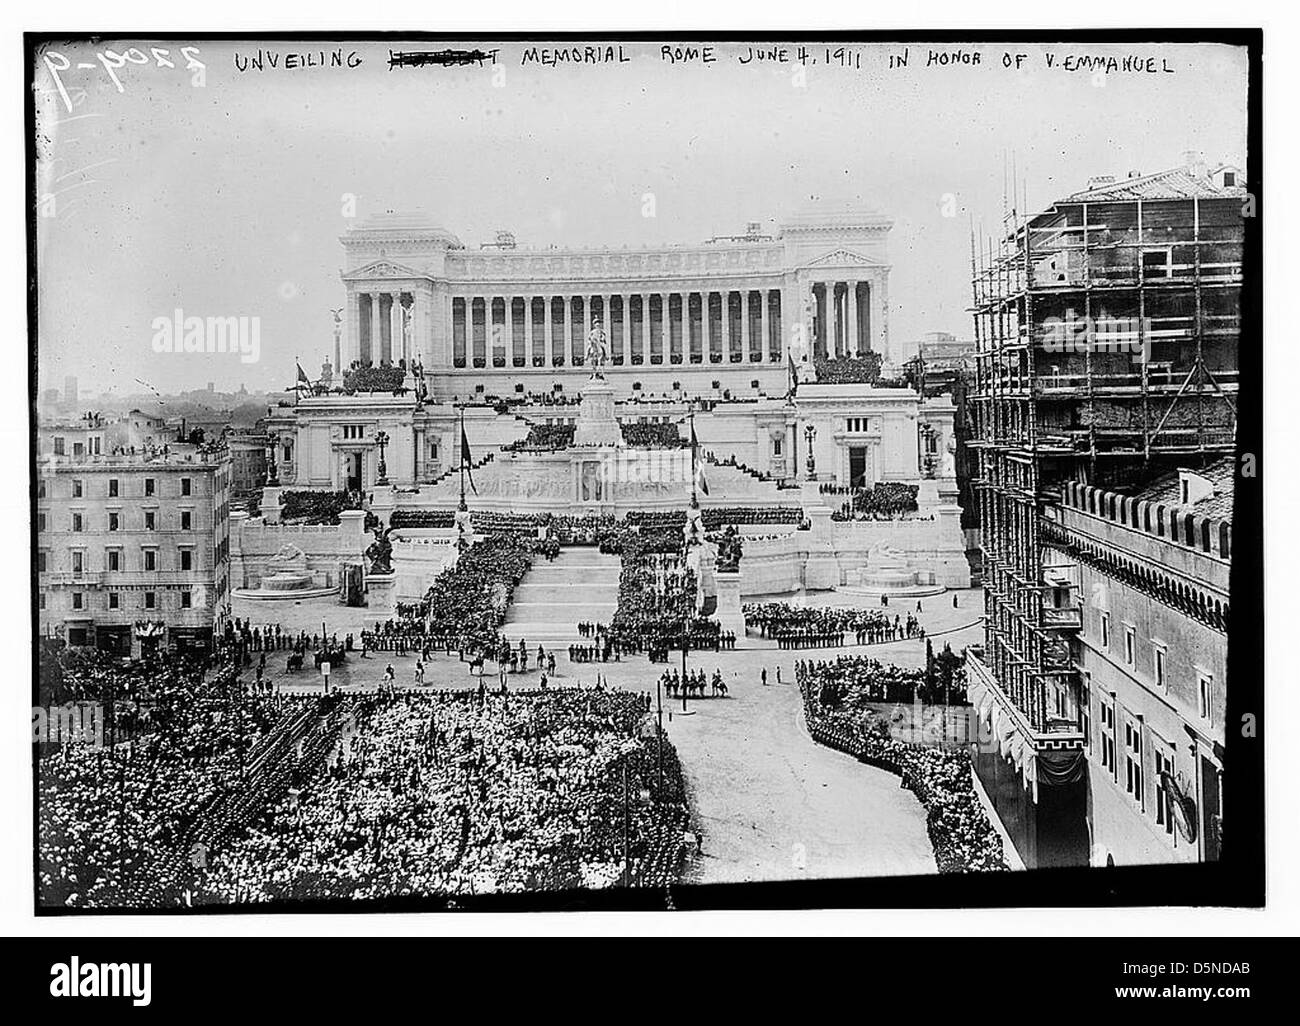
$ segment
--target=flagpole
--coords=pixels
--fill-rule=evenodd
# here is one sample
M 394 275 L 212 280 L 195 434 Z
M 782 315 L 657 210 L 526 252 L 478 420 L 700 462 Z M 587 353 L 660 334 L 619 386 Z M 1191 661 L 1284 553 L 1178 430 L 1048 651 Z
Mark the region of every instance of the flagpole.
M 691 469 L 692 491 L 692 506 L 698 503 L 697 490 L 697 449 L 698 443 L 694 426 L 694 402 L 692 399 L 688 405 L 691 437 Z
M 295 395 L 295 407 L 297 406 L 300 400 L 300 384 L 299 379 L 300 363 L 298 355 L 295 353 L 295 383 L 294 387 Z
M 459 448 L 460 452 L 459 464 L 460 476 L 460 485 L 459 508 L 462 512 L 467 508 L 465 497 L 465 449 L 464 408 L 462 404 L 460 411 L 460 428 L 461 436 Z

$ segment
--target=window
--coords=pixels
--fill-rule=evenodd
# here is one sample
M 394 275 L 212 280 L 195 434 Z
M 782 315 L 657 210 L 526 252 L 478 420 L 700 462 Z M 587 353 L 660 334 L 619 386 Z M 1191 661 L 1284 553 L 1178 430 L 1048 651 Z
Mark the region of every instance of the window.
M 1126 764 L 1125 785 L 1126 792 L 1140 804 L 1143 804 L 1143 771 L 1141 723 L 1126 719 L 1124 736 L 1125 740 Z
M 1111 774 L 1113 779 L 1116 775 L 1115 718 L 1115 709 L 1113 701 L 1109 703 L 1103 701 L 1099 706 L 1100 716 L 1100 742 L 1102 767 Z
M 48 554 L 44 551 L 39 551 L 37 555 L 38 568 L 38 572 L 44 572 L 47 570 L 48 560 Z
M 1166 775 L 1172 778 L 1173 766 L 1171 757 L 1153 744 L 1154 781 L 1156 801 L 1155 806 L 1155 816 L 1157 824 L 1164 827 L 1166 834 L 1172 835 L 1174 831 L 1172 798 L 1165 786 Z
M 773 455 L 778 457 L 782 455 L 783 445 L 783 438 L 779 437 L 773 439 Z
M 84 490 L 83 481 L 79 479 L 72 479 L 72 498 L 82 498 L 84 494 Z
M 182 609 L 189 609 L 192 605 L 192 593 L 188 590 L 182 590 L 180 596 Z
M 156 481 L 152 478 L 146 478 L 144 481 L 144 495 L 147 497 L 151 497 L 155 495 L 156 491 Z
M 181 487 L 181 492 L 179 493 L 183 496 L 190 496 L 192 493 L 192 480 L 189 478 L 182 478 L 180 483 Z
M 1208 724 L 1212 723 L 1213 697 L 1213 679 L 1211 675 L 1201 673 L 1198 677 L 1198 712 L 1201 719 Z
M 75 610 L 81 610 L 83 607 L 83 593 L 79 592 L 73 592 L 71 598 L 72 608 Z
M 44 532 L 47 528 L 47 523 L 46 514 L 42 513 L 38 513 L 37 521 L 38 523 L 38 532 Z
M 119 571 L 121 568 L 121 555 L 120 550 L 114 549 L 108 549 L 106 552 L 106 562 L 108 571 Z
M 344 440 L 361 440 L 364 436 L 364 425 L 343 425 L 342 431 Z M 288 448 L 286 445 L 286 461 L 288 458 Z
M 38 498 L 46 498 L 46 482 L 44 478 L 38 479 Z
M 1103 650 L 1107 650 L 1109 646 L 1110 620 L 1108 612 L 1103 611 L 1099 613 L 1100 619 L 1100 631 L 1101 645 Z
M 71 517 L 72 531 L 79 533 L 83 531 L 83 515 L 79 512 L 74 512 Z
M 156 605 L 156 596 L 154 591 L 146 591 L 144 594 L 144 607 L 147 609 L 154 609 Z
M 55 455 L 62 456 L 66 454 L 65 449 L 65 440 L 63 436 L 56 436 L 53 440 L 53 451 Z
M 118 609 L 120 605 L 120 598 L 118 592 L 108 592 L 108 609 L 113 610 Z
M 119 497 L 119 479 L 109 479 L 108 484 L 108 496 L 112 498 Z
M 1225 171 L 1223 174 L 1223 184 L 1225 188 L 1235 187 L 1236 183 L 1236 173 L 1229 171 Z
M 153 549 L 143 549 L 144 570 L 149 571 L 153 571 L 157 569 L 157 551 Z
M 84 568 L 84 552 L 74 550 L 71 554 L 72 560 L 72 566 L 73 572 L 79 574 L 83 572 Z
M 1153 661 L 1155 684 L 1158 689 L 1164 690 L 1167 686 L 1166 675 L 1166 662 L 1167 654 L 1166 647 L 1158 642 L 1153 642 Z
M 192 511 L 182 511 L 180 515 L 180 529 L 184 531 L 192 530 Z
M 181 570 L 192 570 L 193 554 L 191 549 L 180 549 Z
M 115 532 L 120 530 L 120 514 L 117 512 L 109 512 L 108 517 L 108 530 L 111 532 Z
M 1125 625 L 1124 652 L 1124 656 L 1126 664 L 1131 667 L 1135 662 L 1135 629 L 1129 625 Z
M 156 530 L 156 511 L 148 510 L 144 514 L 144 520 L 145 530 Z

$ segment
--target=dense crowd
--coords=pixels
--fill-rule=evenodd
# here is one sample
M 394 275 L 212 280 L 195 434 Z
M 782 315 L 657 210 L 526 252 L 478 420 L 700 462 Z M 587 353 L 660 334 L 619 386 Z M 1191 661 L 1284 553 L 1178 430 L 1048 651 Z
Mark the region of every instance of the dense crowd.
M 576 426 L 571 423 L 541 423 L 530 425 L 527 436 L 503 446 L 503 451 L 509 452 L 548 451 L 570 448 L 573 444 Z
M 800 660 L 796 664 L 799 674 L 814 690 L 820 704 L 829 709 L 852 709 L 874 703 L 966 704 L 965 689 L 960 674 L 953 671 L 953 660 L 959 666 L 960 658 L 947 649 L 941 658 L 928 654 L 926 669 L 911 669 L 863 657 L 841 657 L 827 661 Z
M 732 507 L 703 507 L 702 516 L 706 529 L 715 530 L 727 525 L 799 524 L 804 520 L 802 508 L 793 506 L 736 506 Z M 625 523 L 630 526 L 653 528 L 681 527 L 685 521 L 685 512 L 681 510 L 664 511 L 630 511 L 625 518 Z
M 366 899 L 421 895 L 447 896 L 613 886 L 661 886 L 673 882 L 679 871 L 688 816 L 680 769 L 671 746 L 642 729 L 646 711 L 641 695 L 600 690 L 553 689 L 545 693 L 447 693 L 356 697 L 356 726 L 321 773 L 279 803 L 234 846 L 215 855 L 199 886 L 200 903 L 235 903 L 314 899 Z
M 878 482 L 869 488 L 862 487 L 848 488 L 832 485 L 823 485 L 823 494 L 845 496 L 844 500 L 832 514 L 832 519 L 836 521 L 859 520 L 887 520 L 898 519 L 917 512 L 918 485 L 899 482 Z
M 679 551 L 656 552 L 630 545 L 623 550 L 616 612 L 606 634 L 622 653 L 645 652 L 652 661 L 667 661 L 670 650 L 681 647 L 684 638 L 690 649 L 719 651 L 734 647 L 735 633 L 722 631 L 717 621 L 695 614 L 697 583 L 695 573 L 686 564 Z
M 60 689 L 106 705 L 107 725 L 102 744 L 81 741 L 43 746 L 37 765 L 38 807 L 38 898 L 43 906 L 79 908 L 149 907 L 179 904 L 193 873 L 194 845 L 219 798 L 238 784 L 257 754 L 259 742 L 276 724 L 307 701 L 261 693 L 244 683 L 236 666 L 159 654 L 125 667 L 103 655 L 62 653 L 48 657 L 52 665 L 42 664 L 42 678 L 58 672 Z
M 869 352 L 862 356 L 816 357 L 814 363 L 818 384 L 875 384 L 880 377 L 881 357 L 879 353 Z
M 339 525 L 342 511 L 361 509 L 363 505 L 361 493 L 342 491 L 289 490 L 281 493 L 282 506 L 280 516 L 282 523 L 308 525 Z
M 676 423 L 668 422 L 646 422 L 626 421 L 621 423 L 622 438 L 625 444 L 632 447 L 655 448 L 681 448 L 689 443 L 683 438 Z
M 911 611 L 905 617 L 895 614 L 892 620 L 884 611 L 849 607 L 810 607 L 773 602 L 744 605 L 743 610 L 747 628 L 757 627 L 760 636 L 775 639 L 781 649 L 795 649 L 842 646 L 850 636 L 857 645 L 884 643 L 906 639 L 923 639 L 926 631 Z
M 796 664 L 796 675 L 803 698 L 806 718 L 813 737 L 820 742 L 847 752 L 859 759 L 899 774 L 905 787 L 913 791 L 926 811 L 927 830 L 940 873 L 1007 870 L 1003 845 L 972 786 L 970 756 L 965 749 L 901 742 L 889 737 L 888 726 L 861 704 L 826 705 L 821 699 L 827 680 L 824 664 L 801 663 Z M 847 687 L 857 687 L 861 682 L 853 678 Z

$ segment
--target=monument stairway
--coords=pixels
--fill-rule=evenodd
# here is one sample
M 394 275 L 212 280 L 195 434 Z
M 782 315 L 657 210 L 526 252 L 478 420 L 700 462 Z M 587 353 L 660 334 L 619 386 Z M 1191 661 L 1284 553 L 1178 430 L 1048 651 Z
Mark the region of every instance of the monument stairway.
M 581 621 L 610 623 L 616 609 L 621 562 L 618 556 L 601 553 L 595 546 L 571 546 L 563 549 L 552 563 L 539 558 L 515 589 L 503 629 L 515 645 L 522 636 L 533 650 L 539 642 L 548 648 L 567 645 L 579 639 L 577 624 Z

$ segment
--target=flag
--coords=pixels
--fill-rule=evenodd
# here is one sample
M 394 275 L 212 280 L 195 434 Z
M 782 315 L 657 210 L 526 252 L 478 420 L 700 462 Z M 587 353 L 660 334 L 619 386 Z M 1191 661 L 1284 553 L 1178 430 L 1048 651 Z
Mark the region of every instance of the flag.
M 476 495 L 477 491 L 472 478 L 472 457 L 466 433 L 462 423 L 461 452 L 461 463 L 469 478 L 470 485 Z
M 710 494 L 706 478 L 705 478 L 703 465 L 701 464 L 697 470 L 697 478 L 699 489 L 703 494 L 708 495 Z
M 296 362 L 297 376 L 297 382 L 310 385 L 310 380 L 300 364 Z

